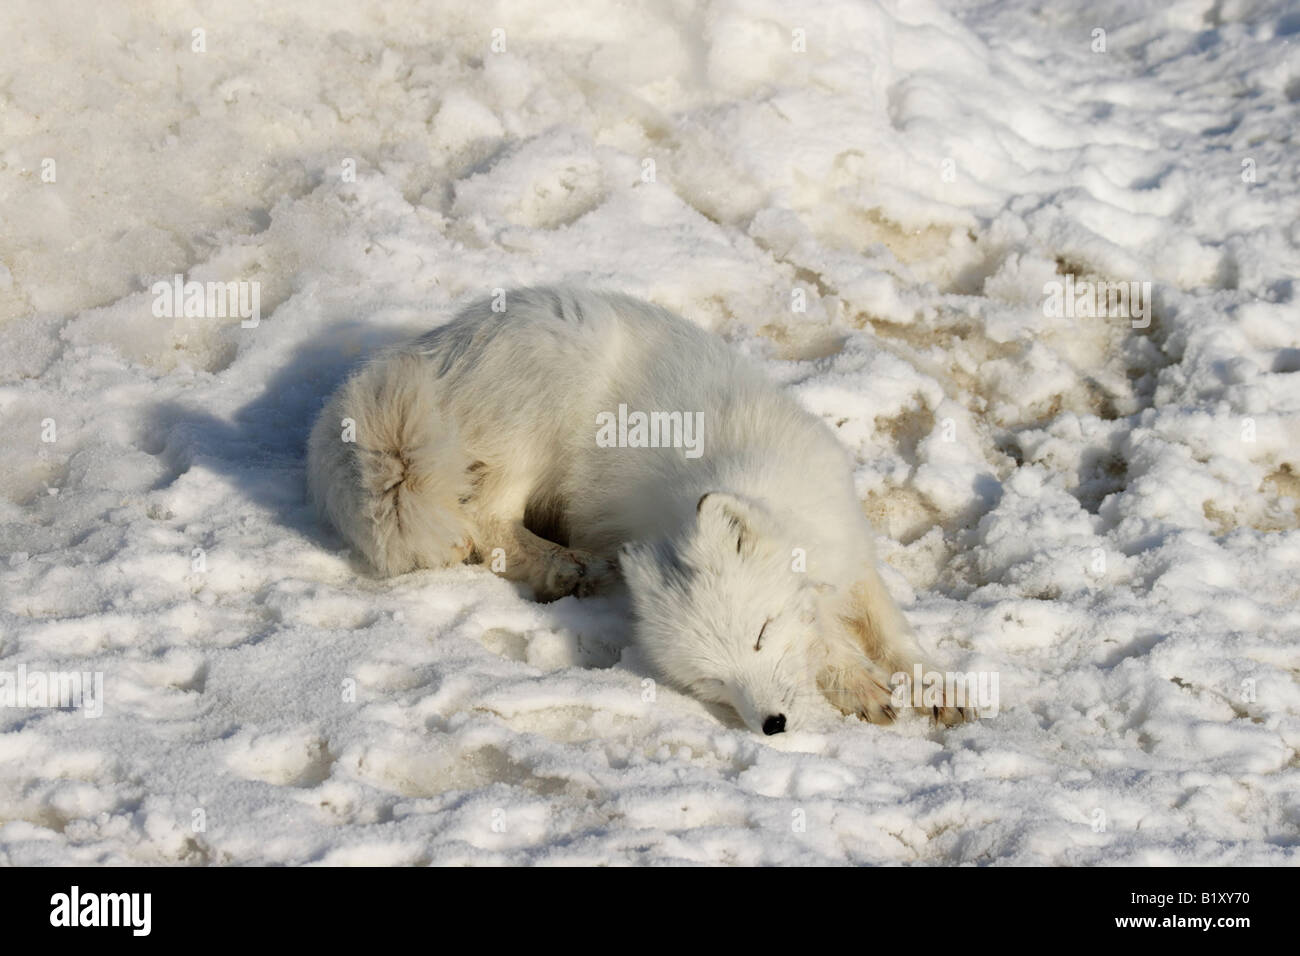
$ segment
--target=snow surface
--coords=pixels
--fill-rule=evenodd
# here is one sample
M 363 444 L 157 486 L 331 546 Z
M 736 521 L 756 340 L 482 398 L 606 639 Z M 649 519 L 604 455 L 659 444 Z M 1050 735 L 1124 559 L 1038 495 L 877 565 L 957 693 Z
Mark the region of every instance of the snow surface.
M 1088 3 L 862 0 L 667 2 L 89 4 L 65 0 L 10 0 L 0 43 L 0 369 L 0 668 L 102 671 L 105 713 L 0 707 L 0 863 L 1296 863 L 1300 829 L 1300 303 L 1300 10 L 1292 0 L 1092 0 Z M 885 730 L 850 720 L 765 740 L 664 686 L 650 696 L 617 599 L 538 603 L 481 567 L 370 578 L 304 505 L 303 440 L 323 397 L 364 350 L 423 331 L 492 288 L 560 280 L 617 288 L 660 302 L 723 334 L 828 421 L 857 456 L 860 496 L 878 526 L 891 584 L 938 661 L 1000 675 L 999 716 L 941 734 L 917 717 Z M 260 282 L 262 320 L 154 317 L 150 284 L 173 276 Z M 1044 315 L 1044 284 L 1063 275 L 1153 283 L 1152 321 Z

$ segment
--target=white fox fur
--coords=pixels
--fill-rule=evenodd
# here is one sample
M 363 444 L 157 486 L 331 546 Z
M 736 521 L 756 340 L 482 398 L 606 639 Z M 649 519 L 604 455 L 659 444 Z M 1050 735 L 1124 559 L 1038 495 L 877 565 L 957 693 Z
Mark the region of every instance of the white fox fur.
M 664 309 L 623 295 L 556 287 L 511 292 L 498 312 L 490 299 L 471 305 L 449 323 L 361 367 L 329 400 L 312 431 L 308 451 L 309 492 L 323 514 L 382 575 L 488 559 L 503 576 L 528 583 L 541 600 L 594 592 L 622 576 L 633 598 L 637 642 L 660 677 L 703 700 L 730 705 L 753 730 L 770 733 L 803 725 L 819 692 L 841 710 L 879 723 L 893 720 L 889 676 L 922 661 L 912 633 L 877 572 L 871 530 L 852 487 L 849 458 L 831 431 L 713 335 Z M 622 405 L 633 411 L 703 413 L 696 458 L 681 447 L 606 447 L 597 441 L 598 425 Z M 942 707 L 934 715 L 948 724 L 967 716 L 958 708 Z

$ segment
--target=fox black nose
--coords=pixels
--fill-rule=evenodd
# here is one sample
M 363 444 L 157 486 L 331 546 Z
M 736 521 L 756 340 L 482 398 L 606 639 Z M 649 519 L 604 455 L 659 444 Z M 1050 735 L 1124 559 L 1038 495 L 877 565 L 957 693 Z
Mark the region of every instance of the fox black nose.
M 762 728 L 765 735 L 773 735 L 785 732 L 786 720 L 785 714 L 769 715 L 763 723 Z

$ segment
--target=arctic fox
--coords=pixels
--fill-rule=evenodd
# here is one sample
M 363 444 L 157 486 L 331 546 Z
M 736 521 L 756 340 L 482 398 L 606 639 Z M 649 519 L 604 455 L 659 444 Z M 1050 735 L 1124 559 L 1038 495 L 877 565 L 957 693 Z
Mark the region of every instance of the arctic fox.
M 876 569 L 871 529 L 852 487 L 849 457 L 828 428 L 713 335 L 665 309 L 623 295 L 566 288 L 536 288 L 472 304 L 447 324 L 362 366 L 327 402 L 309 438 L 307 469 L 310 495 L 326 519 L 383 575 L 489 559 L 504 577 L 529 584 L 539 600 L 594 593 L 622 577 L 631 594 L 637 645 L 662 679 L 705 701 L 729 705 L 752 730 L 771 735 L 806 724 L 820 694 L 842 711 L 882 724 L 894 720 L 890 676 L 923 662 L 916 641 Z M 969 716 L 959 707 L 937 706 L 932 715 L 947 725 Z

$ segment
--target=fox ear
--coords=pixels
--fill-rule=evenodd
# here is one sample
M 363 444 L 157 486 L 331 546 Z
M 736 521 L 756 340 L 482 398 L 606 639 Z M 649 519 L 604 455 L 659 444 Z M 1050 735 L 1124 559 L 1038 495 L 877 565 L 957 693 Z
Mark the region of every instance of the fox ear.
M 728 541 L 733 543 L 736 553 L 740 554 L 752 549 L 758 538 L 760 521 L 754 508 L 736 496 L 725 492 L 707 492 L 698 500 L 696 509 L 700 527 L 713 535 L 722 535 Z

